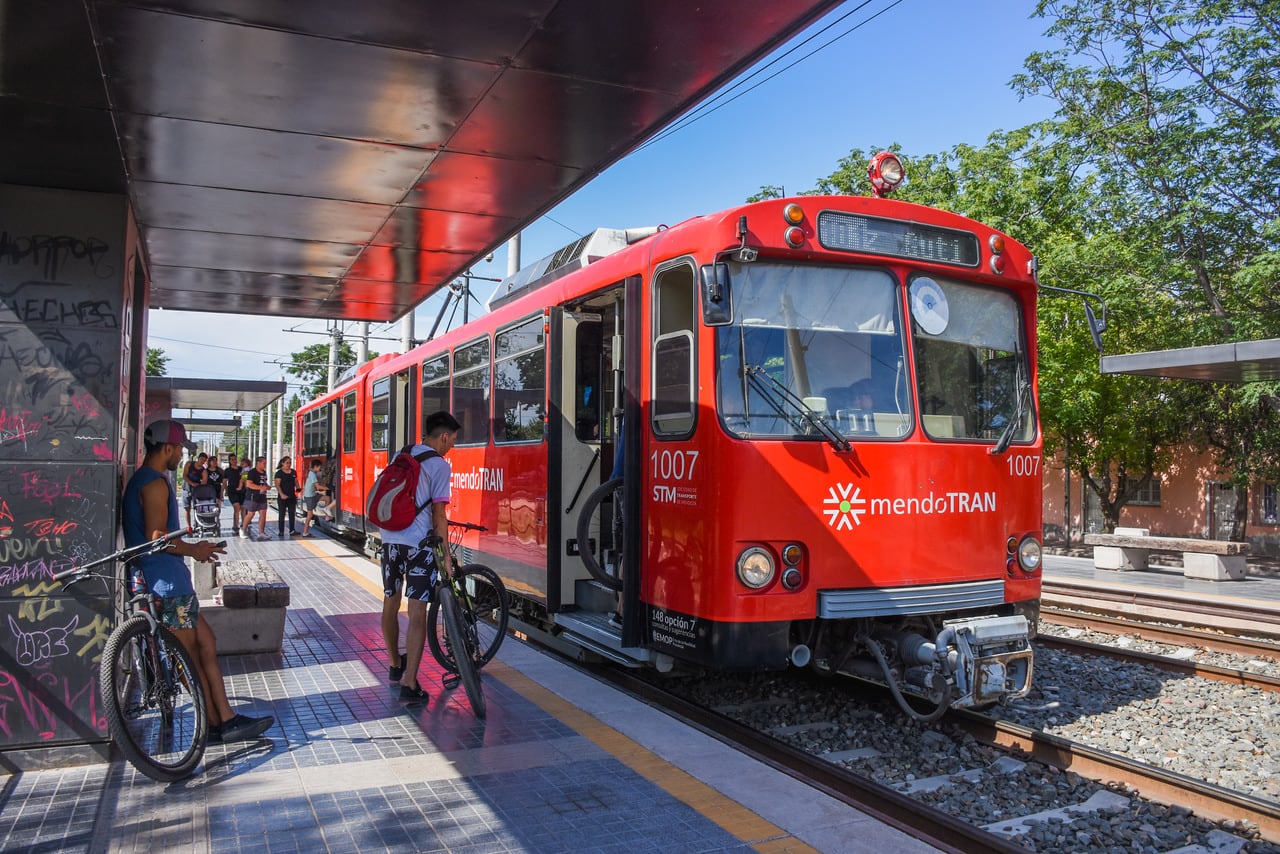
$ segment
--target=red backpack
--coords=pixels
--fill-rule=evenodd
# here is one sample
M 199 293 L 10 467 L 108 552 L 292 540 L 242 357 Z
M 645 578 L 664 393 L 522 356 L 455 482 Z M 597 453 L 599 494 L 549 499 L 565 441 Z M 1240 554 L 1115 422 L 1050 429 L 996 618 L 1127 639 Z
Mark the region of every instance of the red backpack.
M 404 530 L 412 524 L 421 510 L 431 503 L 430 499 L 421 506 L 416 504 L 416 494 L 422 463 L 438 454 L 435 450 L 429 449 L 417 455 L 409 454 L 411 446 L 407 446 L 395 455 L 392 461 L 376 478 L 368 497 L 366 505 L 366 518 L 373 524 L 382 529 L 395 531 Z

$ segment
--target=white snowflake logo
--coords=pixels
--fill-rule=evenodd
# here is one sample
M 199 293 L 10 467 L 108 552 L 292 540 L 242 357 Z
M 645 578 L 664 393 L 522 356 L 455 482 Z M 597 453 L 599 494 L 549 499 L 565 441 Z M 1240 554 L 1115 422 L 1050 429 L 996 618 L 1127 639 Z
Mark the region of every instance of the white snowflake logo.
M 842 528 L 853 529 L 854 524 L 861 525 L 860 517 L 865 511 L 866 500 L 860 496 L 860 488 L 855 488 L 853 484 L 840 484 L 829 489 L 829 497 L 823 500 L 823 505 L 829 505 L 822 510 L 828 518 L 828 524 L 838 530 Z

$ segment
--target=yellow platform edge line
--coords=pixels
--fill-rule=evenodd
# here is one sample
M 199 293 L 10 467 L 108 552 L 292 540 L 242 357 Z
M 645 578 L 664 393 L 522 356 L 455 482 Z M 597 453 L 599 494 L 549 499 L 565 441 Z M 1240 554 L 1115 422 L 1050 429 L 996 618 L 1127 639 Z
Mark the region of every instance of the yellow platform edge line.
M 496 660 L 485 666 L 485 674 L 498 680 L 600 747 L 604 751 L 735 837 L 760 852 L 795 852 L 799 854 L 817 854 L 817 850 L 795 838 L 742 805 L 658 756 L 629 737 L 550 691 L 515 669 Z M 360 587 L 381 599 L 384 595 L 381 586 L 365 576 L 347 567 L 312 543 L 299 543 Z

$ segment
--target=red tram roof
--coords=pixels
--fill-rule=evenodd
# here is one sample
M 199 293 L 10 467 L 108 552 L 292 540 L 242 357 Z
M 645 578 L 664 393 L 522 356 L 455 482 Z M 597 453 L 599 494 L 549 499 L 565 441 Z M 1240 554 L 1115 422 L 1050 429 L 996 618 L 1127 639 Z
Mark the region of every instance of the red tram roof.
M 588 0 L 498 0 L 469 4 L 416 4 L 397 0 L 245 3 L 241 0 L 47 0 L 0 5 L 0 183 L 129 194 L 142 232 L 152 276 L 153 308 L 385 321 L 397 318 L 820 14 L 837 5 L 835 0 L 605 3 Z

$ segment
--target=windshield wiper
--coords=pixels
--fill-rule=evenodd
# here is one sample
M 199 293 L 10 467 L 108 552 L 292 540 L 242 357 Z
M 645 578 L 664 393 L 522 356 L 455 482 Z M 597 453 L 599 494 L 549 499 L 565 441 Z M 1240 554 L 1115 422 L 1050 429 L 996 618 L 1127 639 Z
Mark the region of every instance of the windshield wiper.
M 1024 379 L 1020 379 L 1017 403 L 1013 418 L 1009 422 L 995 445 L 989 453 L 993 455 L 999 455 L 1005 452 L 1011 443 L 1023 417 L 1026 403 L 1030 390 L 1030 383 Z
M 852 447 L 850 443 L 830 426 L 823 418 L 817 416 L 789 389 L 769 374 L 762 366 L 751 365 L 744 367 L 747 378 L 766 401 L 784 418 L 789 417 L 787 410 L 782 404 L 787 404 L 812 428 L 822 435 L 838 451 L 849 451 Z M 767 385 L 761 377 L 774 387 Z

